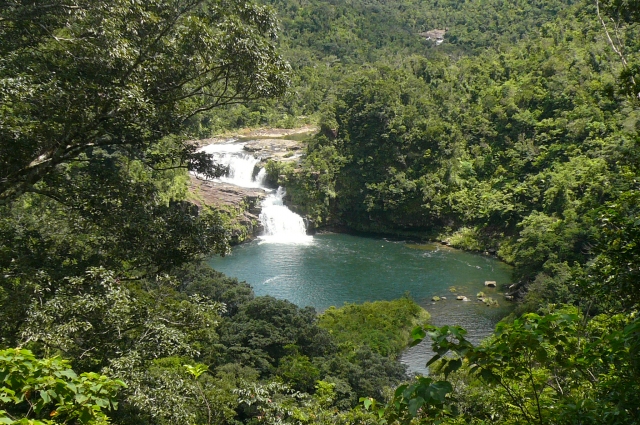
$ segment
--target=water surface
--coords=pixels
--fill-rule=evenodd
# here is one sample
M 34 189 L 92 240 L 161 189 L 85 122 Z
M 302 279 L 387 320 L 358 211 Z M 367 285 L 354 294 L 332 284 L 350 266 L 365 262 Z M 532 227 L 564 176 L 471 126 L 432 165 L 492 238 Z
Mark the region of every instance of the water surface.
M 379 300 L 392 300 L 408 294 L 432 315 L 432 323 L 439 326 L 447 324 L 463 326 L 468 329 L 471 339 L 477 342 L 490 333 L 498 320 L 508 313 L 508 306 L 498 289 L 485 288 L 484 280 L 498 281 L 498 286 L 509 283 L 511 268 L 490 257 L 463 252 L 436 245 L 418 245 L 372 237 L 364 237 L 341 234 L 323 234 L 314 236 L 310 244 L 283 244 L 255 241 L 235 247 L 229 256 L 212 258 L 208 263 L 215 269 L 248 282 L 257 295 L 266 295 L 288 300 L 300 306 L 313 306 L 320 312 L 331 306 L 341 306 L 345 303 L 360 303 Z M 413 371 L 422 373 L 429 355 L 427 346 L 423 344 L 406 352 L 401 359 Z M 481 291 L 499 301 L 501 308 L 487 307 L 476 299 L 476 294 Z M 432 296 L 448 297 L 446 301 L 431 303 Z M 457 301 L 455 294 L 468 296 L 469 302 Z M 455 293 L 450 290 L 455 286 Z

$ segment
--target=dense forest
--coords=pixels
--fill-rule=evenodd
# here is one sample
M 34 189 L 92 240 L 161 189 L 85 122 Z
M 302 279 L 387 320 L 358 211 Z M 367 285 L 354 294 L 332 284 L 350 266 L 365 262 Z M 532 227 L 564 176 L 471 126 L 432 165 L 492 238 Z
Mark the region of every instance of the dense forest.
M 260 423 L 621 424 L 640 424 L 640 52 L 640 7 L 628 0 L 325 0 L 272 0 L 261 3 L 235 0 L 45 1 L 8 0 L 0 3 L 0 424 L 256 424 Z M 322 313 L 269 297 L 256 297 L 248 285 L 208 268 L 204 259 L 229 252 L 230 226 L 224 213 L 188 202 L 188 171 L 212 177 L 225 171 L 188 141 L 243 127 L 292 126 L 316 122 L 321 131 L 309 141 L 300 163 L 268 163 L 270 179 L 288 188 L 288 201 L 317 225 L 443 241 L 463 249 L 492 253 L 514 266 L 516 309 L 483 344 L 473 346 L 459 326 L 429 327 L 428 314 L 409 298 L 329 309 Z M 406 345 L 431 338 L 435 353 L 428 376 L 408 377 L 396 358 Z

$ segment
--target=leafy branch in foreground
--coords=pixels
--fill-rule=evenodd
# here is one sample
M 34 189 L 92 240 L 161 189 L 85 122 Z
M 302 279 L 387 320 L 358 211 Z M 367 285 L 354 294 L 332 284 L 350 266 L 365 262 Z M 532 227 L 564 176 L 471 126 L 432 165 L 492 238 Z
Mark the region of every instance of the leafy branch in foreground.
M 120 0 L 109 2 L 93 0 L 76 0 L 64 5 L 60 2 L 15 0 L 0 10 L 0 37 L 2 41 L 0 67 L 0 151 L 0 203 L 11 202 L 50 175 L 59 173 L 59 166 L 80 160 L 92 162 L 104 160 L 103 155 L 93 155 L 94 151 L 124 152 L 150 166 L 156 165 L 157 159 L 147 151 L 165 136 L 179 133 L 188 118 L 199 112 L 230 104 L 281 95 L 288 85 L 288 64 L 277 54 L 275 44 L 277 25 L 270 8 L 248 2 L 196 0 L 155 0 L 136 3 Z M 186 168 L 192 158 L 202 167 L 203 158 L 185 141 L 171 158 Z
M 82 373 L 79 377 L 70 367 L 70 362 L 57 357 L 45 359 L 38 359 L 28 349 L 14 349 L 0 350 L 0 424 L 55 424 L 60 423 L 105 424 L 109 421 L 103 410 L 117 409 L 116 395 L 119 389 L 126 386 L 122 381 L 110 379 L 96 373 Z
M 448 407 L 459 397 L 467 397 L 466 403 L 474 405 L 474 410 L 469 419 L 535 424 L 559 423 L 566 424 L 577 423 L 575 418 L 580 418 L 580 424 L 621 424 L 636 423 L 640 418 L 640 368 L 636 356 L 640 341 L 640 319 L 634 315 L 598 316 L 587 321 L 572 307 L 552 308 L 547 314 L 526 314 L 510 323 L 499 323 L 492 338 L 476 348 L 465 338 L 466 330 L 456 326 L 416 328 L 413 333 L 415 345 L 428 335 L 432 338 L 435 355 L 428 363 L 436 374 L 441 373 L 448 380 L 455 371 L 456 379 L 465 381 L 465 390 L 455 395 L 451 383 L 430 378 L 419 378 L 415 384 L 398 388 L 393 401 L 383 413 L 383 417 L 408 423 L 412 418 L 437 420 L 455 414 L 457 409 Z

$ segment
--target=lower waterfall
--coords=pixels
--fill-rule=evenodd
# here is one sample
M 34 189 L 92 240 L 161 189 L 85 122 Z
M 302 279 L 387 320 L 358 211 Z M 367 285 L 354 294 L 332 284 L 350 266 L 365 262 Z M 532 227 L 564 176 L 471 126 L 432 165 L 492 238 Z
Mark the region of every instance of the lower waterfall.
M 283 199 L 286 193 L 283 187 L 279 187 L 277 191 L 267 196 L 262 202 L 262 209 L 259 218 L 264 228 L 264 232 L 260 239 L 264 242 L 270 243 L 299 244 L 307 244 L 312 242 L 313 238 L 306 234 L 306 228 L 303 220 L 301 216 L 293 212 L 283 204 Z

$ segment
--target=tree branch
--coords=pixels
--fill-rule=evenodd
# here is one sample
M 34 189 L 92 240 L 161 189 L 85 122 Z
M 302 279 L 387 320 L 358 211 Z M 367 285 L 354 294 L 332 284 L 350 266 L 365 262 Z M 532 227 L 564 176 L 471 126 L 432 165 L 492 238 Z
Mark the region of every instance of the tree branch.
M 624 68 L 628 68 L 628 63 L 622 52 L 623 48 L 622 44 L 616 45 L 616 44 L 611 37 L 608 29 L 604 20 L 601 15 L 599 3 L 599 0 L 596 0 L 596 9 L 598 18 L 601 24 L 605 31 L 608 41 L 610 45 L 614 51 L 620 58 Z M 617 34 L 617 25 L 614 21 L 614 25 L 616 30 L 616 37 L 620 43 L 620 40 Z M 631 80 L 634 86 L 636 86 L 635 78 L 631 76 Z M 640 97 L 640 94 L 637 95 Z

